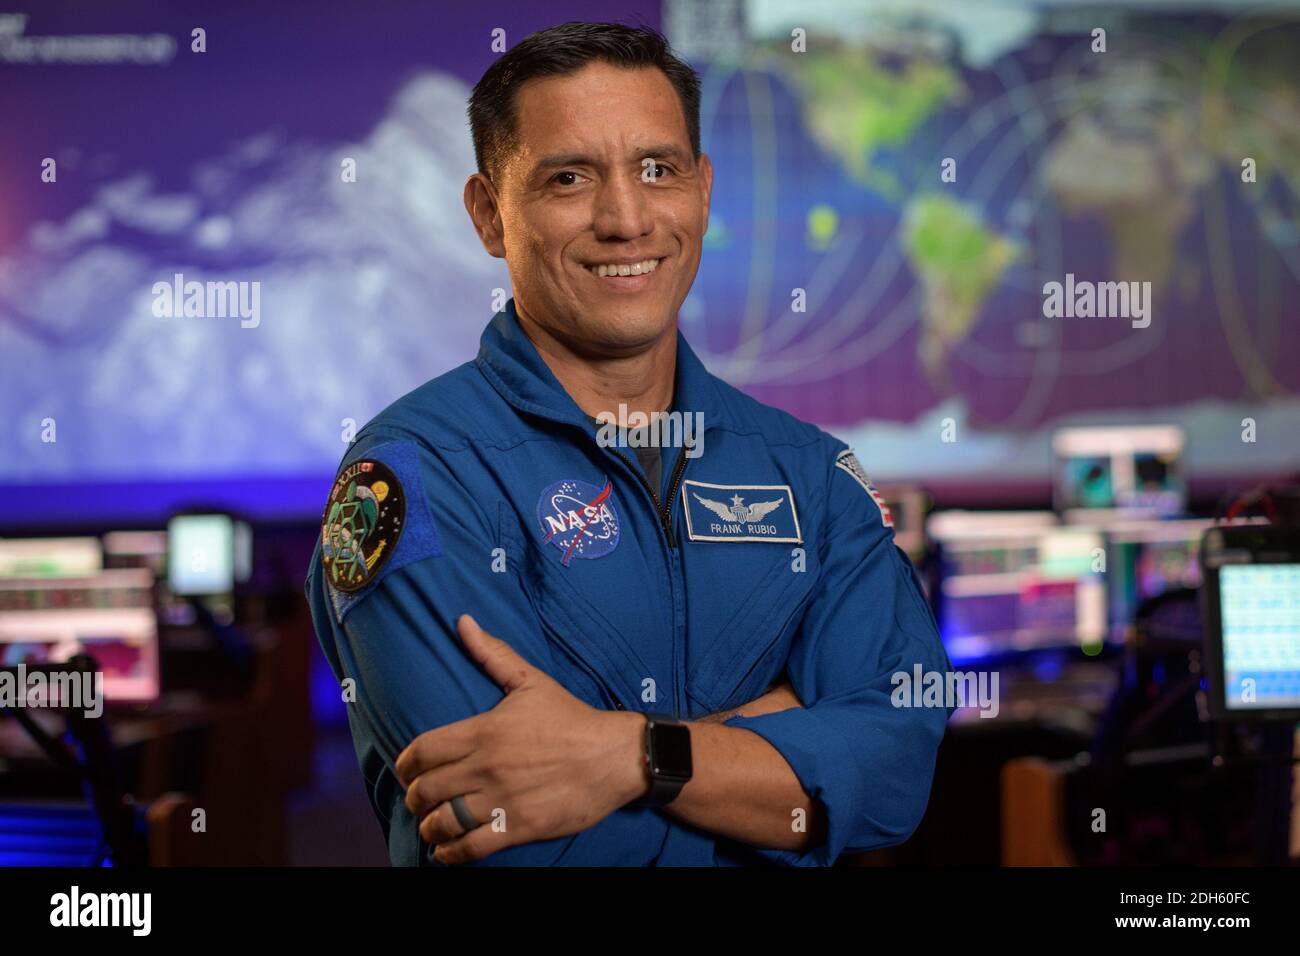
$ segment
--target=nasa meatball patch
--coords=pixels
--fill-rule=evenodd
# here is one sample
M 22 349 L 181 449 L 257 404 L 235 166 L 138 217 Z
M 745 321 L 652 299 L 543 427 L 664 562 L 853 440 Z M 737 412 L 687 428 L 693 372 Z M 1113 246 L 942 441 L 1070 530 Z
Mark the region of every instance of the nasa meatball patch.
M 612 482 L 608 479 L 600 486 L 576 479 L 566 479 L 553 483 L 543 490 L 537 505 L 538 519 L 544 541 L 553 545 L 562 552 L 561 562 L 567 567 L 574 558 L 591 559 L 602 558 L 613 552 L 619 542 L 620 526 L 612 498 Z
M 335 481 L 326 507 L 321 530 L 321 558 L 327 579 L 337 590 L 347 593 L 357 592 L 373 580 L 396 549 L 406 516 L 406 502 L 401 484 L 392 470 L 384 463 L 376 460 L 358 460 L 341 471 Z
M 846 449 L 837 456 L 836 466 L 851 476 L 869 495 L 875 503 L 880 511 L 882 523 L 885 527 L 893 527 L 894 523 L 892 516 L 887 504 L 874 485 L 863 467 L 852 450 Z

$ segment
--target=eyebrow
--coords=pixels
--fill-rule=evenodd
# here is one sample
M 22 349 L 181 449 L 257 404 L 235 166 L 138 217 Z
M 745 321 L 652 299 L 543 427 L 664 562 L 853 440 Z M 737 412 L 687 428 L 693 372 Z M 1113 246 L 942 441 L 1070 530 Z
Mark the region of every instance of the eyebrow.
M 597 166 L 601 163 L 594 158 L 583 154 L 571 153 L 569 154 L 558 154 L 542 158 L 534 165 L 534 174 L 554 169 L 578 166 Z M 676 145 L 671 143 L 651 145 L 638 149 L 634 155 L 634 160 L 639 163 L 646 159 L 663 159 L 673 161 L 683 165 L 688 165 L 686 152 Z

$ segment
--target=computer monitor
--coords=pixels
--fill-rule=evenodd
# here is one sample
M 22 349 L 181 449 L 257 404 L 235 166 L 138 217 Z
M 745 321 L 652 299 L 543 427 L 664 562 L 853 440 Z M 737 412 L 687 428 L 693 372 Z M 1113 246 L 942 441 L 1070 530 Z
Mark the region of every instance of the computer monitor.
M 83 576 L 0 579 L 0 667 L 64 662 L 81 652 L 91 655 L 103 677 L 103 693 L 108 702 L 141 702 L 153 699 L 159 694 L 158 624 L 153 605 L 154 574 L 145 568 L 120 568 Z
M 63 538 L 30 538 L 0 539 L 0 579 L 53 577 L 94 574 L 103 568 L 103 554 L 99 540 L 92 537 Z
M 1110 523 L 1105 528 L 1108 544 L 1108 572 L 1112 636 L 1118 640 L 1126 636 L 1142 603 L 1179 588 L 1198 588 L 1202 582 L 1199 554 L 1201 538 L 1214 523 L 1207 519 L 1164 520 L 1132 519 Z
M 936 613 L 945 645 L 954 664 L 1014 652 L 1065 647 L 1099 648 L 1108 637 L 1103 536 L 1095 530 L 1060 526 L 1052 513 L 991 513 L 950 512 L 933 515 L 926 529 L 939 550 L 939 578 L 935 596 Z
M 1225 720 L 1271 720 L 1300 721 L 1300 529 L 1256 526 L 1211 528 L 1204 536 L 1201 563 L 1205 577 L 1202 608 L 1205 619 L 1209 705 L 1212 716 Z
M 233 590 L 235 578 L 235 527 L 231 516 L 223 514 L 175 515 L 168 524 L 168 587 L 173 594 L 184 596 L 200 596 L 226 594 Z
M 111 568 L 146 567 L 159 576 L 166 574 L 167 536 L 164 530 L 144 531 L 116 531 L 103 534 L 104 567 Z
M 1163 516 L 1178 514 L 1186 507 L 1186 492 L 1179 468 L 1179 461 L 1184 445 L 1183 430 L 1174 426 L 1117 426 L 1061 429 L 1053 435 L 1054 469 L 1053 494 L 1055 507 L 1069 516 L 1078 511 L 1090 512 L 1081 520 L 1096 521 L 1098 512 L 1117 510 Z

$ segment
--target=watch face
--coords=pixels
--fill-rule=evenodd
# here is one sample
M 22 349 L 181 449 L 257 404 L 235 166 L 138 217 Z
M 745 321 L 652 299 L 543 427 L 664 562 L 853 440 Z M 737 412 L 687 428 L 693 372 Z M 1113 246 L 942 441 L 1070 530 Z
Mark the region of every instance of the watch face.
M 686 726 L 656 723 L 652 735 L 652 772 L 657 776 L 666 776 L 688 780 L 692 774 L 692 767 L 689 729 Z

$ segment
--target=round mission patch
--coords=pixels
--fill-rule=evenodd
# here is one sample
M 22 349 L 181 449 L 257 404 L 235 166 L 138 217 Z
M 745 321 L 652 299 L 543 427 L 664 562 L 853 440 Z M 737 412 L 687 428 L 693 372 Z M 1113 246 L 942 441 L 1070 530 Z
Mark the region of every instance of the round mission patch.
M 375 576 L 394 551 L 402 530 L 405 514 L 404 494 L 399 480 L 388 466 L 379 461 L 361 460 L 348 466 L 336 478 L 326 507 L 321 530 L 321 554 L 327 580 L 341 592 L 355 592 L 366 586 Z

